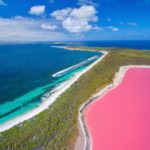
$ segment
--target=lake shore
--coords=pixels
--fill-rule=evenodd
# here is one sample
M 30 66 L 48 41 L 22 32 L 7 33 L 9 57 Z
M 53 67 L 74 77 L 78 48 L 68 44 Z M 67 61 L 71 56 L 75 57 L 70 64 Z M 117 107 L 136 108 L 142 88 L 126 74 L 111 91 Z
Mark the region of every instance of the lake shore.
M 75 83 L 80 77 L 81 76 L 89 70 L 95 65 L 101 61 L 107 54 L 107 52 L 103 51 L 99 51 L 104 55 L 102 56 L 90 65 L 84 70 L 76 74 L 70 79 L 67 81 L 66 82 L 66 83 L 63 88 L 62 88 L 54 93 L 50 96 L 43 102 L 37 107 L 28 112 L 13 119 L 7 122 L 0 125 L 0 132 L 3 132 L 23 122 L 26 120 L 30 119 L 37 115 L 41 112 L 45 110 L 46 109 L 48 109 L 50 105 L 54 103 L 58 97 L 61 97 L 59 96 L 65 92 L 65 91 L 71 87 L 71 85 Z M 65 49 L 67 48 L 66 46 Z
M 84 140 L 82 143 L 81 139 L 77 140 L 79 135 L 82 137 L 79 133 L 79 123 L 78 119 L 79 115 L 79 109 L 81 106 L 83 104 L 97 93 L 108 85 L 112 84 L 115 76 L 116 72 L 118 72 L 120 67 L 123 66 L 135 65 L 138 66 L 144 65 L 149 66 L 150 64 L 150 53 L 147 51 L 143 51 L 128 49 L 105 49 L 90 47 L 76 47 L 74 48 L 86 50 L 87 49 L 91 51 L 99 51 L 99 52 L 103 50 L 108 52 L 107 56 L 101 61 L 94 66 L 88 71 L 84 74 L 67 90 L 53 103 L 53 107 L 50 107 L 37 115 L 32 119 L 12 128 L 11 129 L 1 133 L 0 149 L 11 149 L 20 150 L 21 148 L 30 149 L 37 149 L 42 147 L 47 149 L 74 149 L 78 140 L 83 145 L 79 144 L 84 147 Z M 20 134 L 20 129 L 21 131 L 24 134 Z M 78 149 L 84 149 L 83 147 Z
M 98 93 L 93 96 L 82 105 L 79 110 L 79 118 L 78 118 L 80 126 L 80 130 L 78 131 L 83 132 L 78 135 L 82 135 L 83 133 L 82 140 L 80 141 L 84 141 L 84 147 L 83 147 L 84 149 L 85 150 L 89 149 L 90 150 L 92 149 L 92 140 L 91 136 L 88 132 L 88 127 L 86 125 L 84 115 L 85 109 L 94 102 L 100 99 L 109 92 L 113 89 L 117 87 L 122 81 L 128 69 L 133 68 L 150 68 L 150 66 L 144 65 L 127 65 L 129 66 L 124 66 L 120 67 L 119 72 L 116 73 L 112 83 L 107 86 L 99 91 Z M 75 150 L 77 150 L 76 147 L 81 147 L 81 145 L 83 145 L 83 143 L 80 142 L 80 144 L 77 140 L 76 144 L 78 145 L 75 146 Z M 81 136 L 79 137 L 77 138 L 81 138 L 81 137 Z

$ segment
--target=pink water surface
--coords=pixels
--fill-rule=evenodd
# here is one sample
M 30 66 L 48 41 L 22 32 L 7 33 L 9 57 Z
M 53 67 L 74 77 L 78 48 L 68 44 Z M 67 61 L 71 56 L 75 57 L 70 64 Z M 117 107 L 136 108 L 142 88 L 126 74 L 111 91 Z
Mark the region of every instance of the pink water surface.
M 121 84 L 114 89 L 109 92 L 103 97 L 97 101 L 89 105 L 86 109 L 84 114 L 87 127 L 91 136 L 92 140 L 92 149 L 95 150 L 150 150 L 150 69 L 142 68 L 132 68 L 127 71 L 123 80 Z

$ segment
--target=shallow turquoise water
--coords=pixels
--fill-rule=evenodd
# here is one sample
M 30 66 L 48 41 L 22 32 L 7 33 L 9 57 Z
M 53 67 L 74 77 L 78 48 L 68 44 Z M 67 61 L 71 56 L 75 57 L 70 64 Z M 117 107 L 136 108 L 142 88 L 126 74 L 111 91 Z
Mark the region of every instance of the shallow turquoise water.
M 50 84 L 48 84 L 42 87 L 36 88 L 38 89 L 33 90 L 26 94 L 18 98 L 11 102 L 7 102 L 1 106 L 0 107 L 1 117 L 4 113 L 5 116 L 0 118 L 0 122 L 1 124 L 17 116 L 21 115 L 38 106 L 41 104 L 40 100 L 38 101 L 30 101 L 33 99 L 36 97 L 37 97 L 44 93 L 51 87 L 61 83 L 69 79 L 75 74 L 85 69 L 86 67 L 87 66 L 83 66 L 65 75 L 54 82 Z M 16 107 L 19 107 L 19 109 L 12 112 L 11 111 L 12 110 L 16 109 Z M 7 112 L 11 112 L 7 115 L 6 116 Z
M 0 104 L 0 124 L 1 124 L 9 120 L 30 110 L 36 107 L 41 104 L 41 99 L 43 95 L 57 86 L 70 78 L 76 73 L 84 69 L 92 62 L 74 69 L 61 76 L 57 78 L 53 78 L 52 75 L 53 74 L 69 67 L 75 65 L 92 57 L 96 55 L 100 55 L 99 53 L 76 51 L 71 51 L 55 48 L 51 48 L 49 44 L 27 44 L 25 45 L 0 45 Z

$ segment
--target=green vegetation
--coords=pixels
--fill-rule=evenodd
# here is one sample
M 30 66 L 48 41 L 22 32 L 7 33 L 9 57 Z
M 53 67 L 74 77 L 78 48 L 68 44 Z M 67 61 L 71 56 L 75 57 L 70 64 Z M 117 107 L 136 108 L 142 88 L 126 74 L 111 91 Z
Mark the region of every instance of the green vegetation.
M 77 121 L 79 107 L 83 103 L 88 99 L 95 93 L 100 89 L 112 82 L 112 80 L 115 74 L 119 69 L 120 66 L 131 65 L 150 65 L 150 52 L 146 51 L 140 51 L 125 49 L 114 49 L 106 50 L 110 52 L 101 62 L 96 65 L 89 71 L 80 78 L 74 85 L 58 98 L 58 100 L 48 109 L 44 111 L 32 119 L 26 121 L 21 125 L 19 125 L 5 132 L 0 134 L 0 150 L 22 150 L 41 149 L 58 150 L 73 149 L 74 144 L 73 144 L 78 134 L 77 127 L 78 119 Z M 100 48 L 81 48 L 84 49 L 102 50 Z

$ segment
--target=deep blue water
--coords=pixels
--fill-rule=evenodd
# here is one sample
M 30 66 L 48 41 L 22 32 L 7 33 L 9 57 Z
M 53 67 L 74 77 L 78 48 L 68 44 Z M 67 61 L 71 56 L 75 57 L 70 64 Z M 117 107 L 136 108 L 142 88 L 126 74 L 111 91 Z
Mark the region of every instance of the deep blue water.
M 83 66 L 77 68 L 66 73 L 61 76 L 56 78 L 52 77 L 53 74 L 71 66 L 75 65 L 92 57 L 96 55 L 101 55 L 98 53 L 79 51 L 70 51 L 62 49 L 50 47 L 50 44 L 44 44 L 12 44 L 0 45 L 0 124 L 37 106 L 41 103 L 41 99 L 44 93 L 48 91 L 68 79 L 72 76 L 78 71 L 82 70 L 85 67 L 91 63 L 91 62 Z
M 75 46 L 73 45 L 78 46 L 85 46 L 100 47 L 110 47 L 125 48 L 130 48 L 142 50 L 150 50 L 150 40 L 144 40 L 146 41 L 142 40 L 133 41 L 129 40 L 131 41 L 126 40 L 124 41 L 119 40 L 121 41 L 84 41 L 70 42 L 66 42 L 63 44 L 61 45 Z
M 131 48 L 142 50 L 150 50 L 150 41 L 88 41 L 84 42 L 82 41 L 74 42 L 65 42 L 60 44 L 51 42 L 40 43 L 22 44 L 6 44 L 0 45 L 0 123 L 7 121 L 32 109 L 36 107 L 41 103 L 41 99 L 46 92 L 51 90 L 56 86 L 72 77 L 75 73 L 84 69 L 88 65 L 93 62 L 87 63 L 87 64 L 65 73 L 61 76 L 56 78 L 52 77 L 53 74 L 84 61 L 96 55 L 100 55 L 99 53 L 95 52 L 74 51 L 70 51 L 62 49 L 50 47 L 51 46 L 80 46 L 103 47 Z

